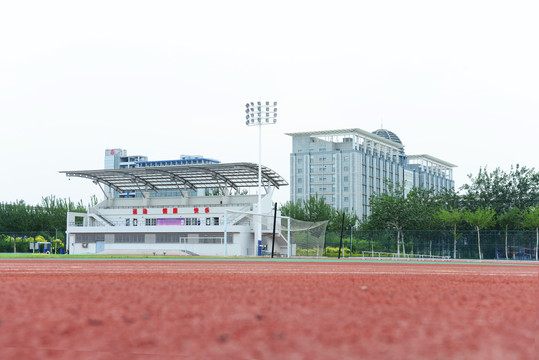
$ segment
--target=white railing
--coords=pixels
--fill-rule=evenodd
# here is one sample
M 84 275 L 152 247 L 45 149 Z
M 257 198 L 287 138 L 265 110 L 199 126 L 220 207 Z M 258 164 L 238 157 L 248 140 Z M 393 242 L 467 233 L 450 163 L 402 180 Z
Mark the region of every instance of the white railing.
M 379 260 L 423 260 L 430 259 L 447 260 L 451 259 L 451 256 L 446 256 L 423 254 L 416 254 L 412 253 L 408 254 L 402 254 L 382 252 L 366 251 L 362 251 L 362 259 L 371 259 L 375 258 Z
M 148 205 L 139 204 L 127 205 L 119 205 L 105 206 L 101 208 L 97 206 L 93 208 L 110 210 L 119 209 L 139 209 L 143 208 L 150 209 L 174 208 L 183 209 L 192 209 L 193 207 L 206 208 L 204 207 L 215 208 L 220 208 L 233 206 L 242 208 L 235 211 L 245 211 L 241 209 L 250 208 L 253 205 L 250 203 L 245 203 L 223 204 L 208 204 L 198 203 L 196 204 L 185 205 L 171 204 L 166 204 L 158 205 L 154 204 Z

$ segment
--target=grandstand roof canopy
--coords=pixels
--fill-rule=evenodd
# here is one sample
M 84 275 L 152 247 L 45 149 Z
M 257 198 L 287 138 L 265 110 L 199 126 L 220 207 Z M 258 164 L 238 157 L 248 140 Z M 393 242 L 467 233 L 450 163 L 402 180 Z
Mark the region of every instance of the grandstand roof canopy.
M 97 183 L 106 185 L 120 192 L 133 191 L 151 191 L 175 189 L 191 189 L 195 190 L 209 188 L 235 188 L 258 187 L 258 164 L 250 163 L 220 163 L 218 164 L 190 165 L 134 168 L 72 171 L 60 171 L 70 177 L 80 177 L 90 179 Z M 262 182 L 263 186 L 271 185 L 277 188 L 289 185 L 278 173 L 262 165 L 261 170 Z

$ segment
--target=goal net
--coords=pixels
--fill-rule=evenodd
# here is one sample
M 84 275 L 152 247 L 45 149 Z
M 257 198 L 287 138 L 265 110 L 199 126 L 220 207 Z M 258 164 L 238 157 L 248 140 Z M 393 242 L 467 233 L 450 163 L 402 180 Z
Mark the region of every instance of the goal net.
M 275 223 L 275 246 L 272 251 L 279 256 L 322 256 L 324 252 L 325 234 L 328 221 L 311 222 L 307 221 L 303 221 L 280 215 L 278 211 Z M 227 210 L 227 224 L 232 225 L 243 225 L 250 224 L 253 230 L 260 224 L 262 233 L 261 237 L 262 241 L 262 245 L 265 253 L 271 253 L 273 240 L 274 213 L 269 213 L 259 214 L 251 212 L 246 212 L 231 210 Z

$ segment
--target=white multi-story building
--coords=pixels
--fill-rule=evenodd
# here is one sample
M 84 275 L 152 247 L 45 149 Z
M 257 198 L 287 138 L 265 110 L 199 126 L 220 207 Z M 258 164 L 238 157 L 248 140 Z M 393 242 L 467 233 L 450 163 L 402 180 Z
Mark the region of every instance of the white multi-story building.
M 406 194 L 414 187 L 432 188 L 437 192 L 443 189 L 453 189 L 452 169 L 455 165 L 428 155 L 407 156 L 404 151 L 404 147 L 399 137 L 392 132 L 384 129 L 377 130 L 372 133 L 357 128 L 333 130 L 290 133 L 286 135 L 292 136 L 292 152 L 290 156 L 290 201 L 307 200 L 311 196 L 323 197 L 327 203 L 337 209 L 349 212 L 354 212 L 361 218 L 369 214 L 369 197 L 387 190 L 388 184 L 404 184 Z
M 118 149 L 106 149 L 105 152 L 105 162 L 104 160 L 105 169 L 113 169 L 132 168 L 136 167 L 137 162 L 143 162 L 148 160 L 148 156 L 134 155 L 128 156 L 127 151 L 128 150 L 116 148 Z

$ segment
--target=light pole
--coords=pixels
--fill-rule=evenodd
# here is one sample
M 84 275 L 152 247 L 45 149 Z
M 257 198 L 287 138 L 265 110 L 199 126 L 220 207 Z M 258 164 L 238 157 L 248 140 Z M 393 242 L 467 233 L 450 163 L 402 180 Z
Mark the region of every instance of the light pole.
M 258 174 L 258 215 L 262 213 L 261 187 L 262 189 L 261 162 L 261 153 L 262 149 L 261 142 L 262 141 L 261 130 L 262 125 L 268 125 L 275 124 L 277 120 L 277 101 L 272 104 L 267 100 L 264 105 L 261 101 L 255 102 L 257 103 L 251 102 L 246 104 L 246 126 L 258 126 L 259 130 L 259 151 Z M 258 252 L 258 244 L 262 239 L 261 217 L 259 217 L 255 231 L 254 244 L 254 256 L 257 256 Z

